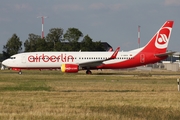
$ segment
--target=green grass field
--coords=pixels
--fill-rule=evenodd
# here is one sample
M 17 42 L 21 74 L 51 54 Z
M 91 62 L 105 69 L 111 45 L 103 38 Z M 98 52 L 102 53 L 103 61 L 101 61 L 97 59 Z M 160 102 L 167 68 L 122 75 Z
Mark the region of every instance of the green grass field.
M 54 120 L 94 120 L 142 120 L 146 119 L 151 120 L 180 120 L 180 92 L 177 91 L 177 78 L 180 78 L 180 73 L 176 72 L 156 71 L 149 72 L 127 71 L 93 71 L 94 75 L 85 75 L 84 71 L 76 74 L 65 74 L 58 71 L 23 71 L 23 75 L 18 75 L 16 71 L 5 70 L 0 72 L 0 120 L 5 120 Z

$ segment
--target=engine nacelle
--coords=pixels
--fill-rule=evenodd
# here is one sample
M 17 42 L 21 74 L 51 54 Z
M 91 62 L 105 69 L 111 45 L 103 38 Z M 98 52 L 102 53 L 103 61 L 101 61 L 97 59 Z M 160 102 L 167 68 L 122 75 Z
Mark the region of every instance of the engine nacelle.
M 75 64 L 62 64 L 61 66 L 61 70 L 62 72 L 71 73 L 77 73 L 79 70 L 79 65 Z

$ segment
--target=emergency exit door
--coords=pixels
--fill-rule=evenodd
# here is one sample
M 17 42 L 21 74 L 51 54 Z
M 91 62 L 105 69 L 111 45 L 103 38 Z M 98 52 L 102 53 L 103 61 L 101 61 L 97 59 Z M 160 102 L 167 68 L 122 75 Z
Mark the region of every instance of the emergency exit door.
M 22 63 L 26 63 L 26 56 L 24 55 L 22 55 L 21 63 L 22 61 Z
M 145 55 L 144 54 L 140 54 L 140 63 L 145 63 Z

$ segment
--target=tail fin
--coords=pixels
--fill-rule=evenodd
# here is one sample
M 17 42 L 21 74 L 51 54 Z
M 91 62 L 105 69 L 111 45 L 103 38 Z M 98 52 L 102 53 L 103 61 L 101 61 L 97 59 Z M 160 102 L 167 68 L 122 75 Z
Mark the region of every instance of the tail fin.
M 167 49 L 168 44 L 170 39 L 171 32 L 173 25 L 174 21 L 166 21 L 164 24 L 152 38 L 145 46 L 142 51 L 145 52 L 152 52 L 156 54 L 165 53 Z

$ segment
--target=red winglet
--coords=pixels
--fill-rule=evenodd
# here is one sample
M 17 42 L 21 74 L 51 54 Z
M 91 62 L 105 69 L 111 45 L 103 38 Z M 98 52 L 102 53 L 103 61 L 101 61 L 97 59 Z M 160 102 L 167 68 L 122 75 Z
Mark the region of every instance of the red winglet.
M 108 51 L 108 52 L 112 52 L 113 50 L 111 47 Z
M 115 59 L 120 49 L 120 47 L 118 47 L 109 59 Z

